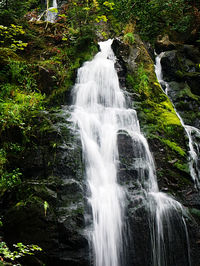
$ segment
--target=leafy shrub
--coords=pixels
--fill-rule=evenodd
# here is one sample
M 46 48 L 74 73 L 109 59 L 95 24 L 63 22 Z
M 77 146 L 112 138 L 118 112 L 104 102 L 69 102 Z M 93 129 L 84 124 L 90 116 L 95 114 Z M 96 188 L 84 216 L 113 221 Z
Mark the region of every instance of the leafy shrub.
M 7 161 L 6 156 L 6 151 L 4 149 L 0 149 L 0 174 L 2 174 L 2 172 L 3 168 Z
M 182 0 L 153 0 L 149 1 L 143 0 L 115 0 L 115 7 L 113 11 L 113 15 L 125 23 L 132 21 L 132 22 L 137 21 L 137 28 L 144 39 L 152 41 L 160 34 L 167 30 L 180 32 L 181 33 L 190 30 L 192 23 L 194 23 L 194 10 L 189 2 Z
M 23 175 L 22 174 L 19 170 L 19 168 L 16 169 L 9 173 L 8 172 L 4 172 L 1 176 L 0 181 L 0 191 L 6 190 L 13 187 L 14 186 L 21 184 L 21 178 L 19 178 Z
M 123 38 L 124 42 L 127 44 L 132 45 L 133 44 L 135 39 L 134 40 L 134 36 L 132 32 L 129 32 L 125 34 Z
M 13 244 L 13 246 L 16 250 L 15 251 L 11 251 L 5 242 L 0 242 L 0 259 L 4 266 L 5 264 L 6 266 L 7 262 L 12 262 L 12 265 L 21 265 L 17 260 L 22 257 L 26 255 L 34 255 L 34 252 L 38 251 L 42 251 L 42 250 L 39 246 L 35 245 L 25 245 L 21 243 Z
M 0 134 L 5 130 L 11 128 L 16 127 L 20 129 L 23 135 L 30 131 L 30 122 L 34 113 L 39 111 L 43 109 L 43 107 L 45 96 L 40 93 L 37 86 L 37 83 L 34 77 L 34 65 L 28 64 L 18 61 L 10 60 L 10 61 L 7 67 L 7 82 L 6 82 L 0 86 L 0 128 L 1 126 Z
M 34 69 L 34 65 L 25 63 L 26 62 L 20 61 L 10 60 L 9 63 L 9 73 L 11 77 L 11 81 L 16 84 L 18 83 L 19 84 L 24 87 L 22 88 L 27 90 L 25 91 L 30 91 L 37 90 L 37 86 L 36 81 L 34 78 L 34 71 L 32 74 L 31 69 Z
M 25 33 L 25 31 L 21 28 L 23 27 L 18 25 L 12 24 L 10 26 L 6 26 L 0 25 L 0 32 L 1 40 L 0 42 L 2 46 L 4 46 L 8 47 L 14 51 L 19 50 L 24 50 L 24 49 L 28 44 L 29 43 L 25 43 L 20 40 L 19 41 L 20 36 L 24 35 Z

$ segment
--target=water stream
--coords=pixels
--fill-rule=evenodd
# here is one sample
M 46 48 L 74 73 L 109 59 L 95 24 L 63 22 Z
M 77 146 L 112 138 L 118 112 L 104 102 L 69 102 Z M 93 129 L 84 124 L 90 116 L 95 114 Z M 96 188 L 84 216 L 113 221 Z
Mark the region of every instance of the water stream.
M 75 107 L 73 114 L 73 120 L 79 125 L 83 149 L 83 154 L 86 166 L 86 175 L 90 194 L 88 201 L 92 209 L 93 221 L 93 229 L 89 237 L 93 249 L 95 260 L 95 265 L 100 266 L 119 266 L 121 260 L 123 244 L 122 232 L 123 228 L 123 217 L 125 197 L 125 190 L 117 182 L 117 166 L 118 162 L 117 139 L 117 133 L 119 129 L 125 127 L 130 124 L 131 127 L 132 118 L 130 110 L 126 115 L 125 102 L 122 91 L 120 89 L 117 74 L 114 68 L 114 55 L 111 49 L 111 40 L 103 43 L 99 43 L 101 50 L 91 62 L 86 62 L 83 67 L 78 70 L 77 82 L 74 88 Z
M 200 188 L 200 169 L 198 161 L 198 159 L 200 156 L 200 152 L 198 146 L 193 137 L 193 135 L 197 135 L 200 136 L 200 130 L 192 126 L 186 125 L 180 115 L 177 111 L 174 105 L 173 105 L 175 110 L 178 117 L 181 123 L 185 130 L 189 143 L 189 166 L 190 174 L 194 182 L 196 187 Z M 161 59 L 164 54 L 164 52 L 163 52 L 156 56 L 155 73 L 156 71 L 157 78 L 162 87 L 163 87 L 166 94 L 168 97 L 168 92 L 170 88 L 169 84 L 165 81 L 163 79 L 161 61 Z M 173 99 L 168 98 L 171 100 L 172 104 L 173 104 Z
M 45 21 L 53 23 L 55 22 L 57 15 L 57 9 L 58 7 L 57 0 L 53 0 L 52 6 L 47 9 L 40 14 L 37 19 L 37 21 L 40 21 L 43 17 Z M 33 21 L 34 19 L 35 18 L 31 18 L 30 21 Z M 45 3 L 46 5 L 46 0 Z
M 125 96 L 120 88 L 117 73 L 114 66 L 115 62 L 115 57 L 111 48 L 112 40 L 99 43 L 100 51 L 93 60 L 85 63 L 78 71 L 77 80 L 73 90 L 73 96 L 74 102 L 72 114 L 72 119 L 74 123 L 78 127 L 82 143 L 83 155 L 85 164 L 86 178 L 88 189 L 88 203 L 91 209 L 92 217 L 92 226 L 88 233 L 89 242 L 92 248 L 92 255 L 91 264 L 97 266 L 127 266 L 124 261 L 124 252 L 126 242 L 126 238 L 125 234 L 126 230 L 125 215 L 127 196 L 127 192 L 126 188 L 120 185 L 117 180 L 117 176 L 119 164 L 119 155 L 117 139 L 119 132 L 126 132 L 130 137 L 138 152 L 140 163 L 137 174 L 141 189 L 139 192 L 144 201 L 149 213 L 149 223 L 151 238 L 150 248 L 152 251 L 151 266 L 177 266 L 176 261 L 171 259 L 173 250 L 170 249 L 170 242 L 175 242 L 180 240 L 184 242 L 186 247 L 182 252 L 186 255 L 186 261 L 184 265 L 190 266 L 189 247 L 187 230 L 184 218 L 184 210 L 179 202 L 165 194 L 159 191 L 157 181 L 154 161 L 148 145 L 147 141 L 141 132 L 136 111 L 127 107 Z M 176 241 L 177 231 L 177 226 L 179 236 Z
M 52 7 L 51 7 L 47 10 L 46 17 L 46 21 L 53 23 L 54 23 L 55 20 L 57 15 L 56 8 L 57 10 L 57 0 L 53 0 L 53 4 Z

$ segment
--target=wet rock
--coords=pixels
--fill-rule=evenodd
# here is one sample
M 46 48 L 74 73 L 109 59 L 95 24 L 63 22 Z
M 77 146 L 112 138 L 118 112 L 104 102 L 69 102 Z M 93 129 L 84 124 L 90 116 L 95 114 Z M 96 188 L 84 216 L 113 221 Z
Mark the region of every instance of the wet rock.
M 167 35 L 163 35 L 165 36 L 158 36 L 157 42 L 155 44 L 155 49 L 157 54 L 160 54 L 161 52 L 174 50 L 176 48 L 176 44 L 173 42 L 169 40 L 169 36 Z
M 192 45 L 183 45 L 183 50 L 187 58 L 188 58 L 193 62 L 199 64 L 200 62 L 200 52 L 198 48 Z
M 27 149 L 24 155 L 24 160 L 18 162 L 26 177 L 26 182 L 15 189 L 15 194 L 13 190 L 5 196 L 1 206 L 4 213 L 4 238 L 9 244 L 19 242 L 26 244 L 38 244 L 44 251 L 36 255 L 37 260 L 34 265 L 43 265 L 39 263 L 41 262 L 49 266 L 54 265 L 85 266 L 89 264 L 89 251 L 87 238 L 85 234 L 85 222 L 84 217 L 85 201 L 85 186 L 83 176 L 83 169 L 81 157 L 82 153 L 79 140 L 75 136 L 66 120 L 66 113 L 62 114 L 46 114 L 45 120 L 53 122 L 50 127 L 45 127 L 39 135 L 39 140 L 35 148 Z M 47 209 L 44 208 L 44 202 L 48 203 Z M 31 265 L 31 261 L 27 261 L 27 265 Z
M 127 66 L 129 70 L 134 70 L 137 65 L 135 61 L 138 56 L 139 52 L 139 49 L 135 46 L 129 46 L 121 42 L 120 39 L 116 39 L 113 41 L 112 48 L 122 68 L 123 68 L 126 72 Z
M 190 87 L 192 92 L 197 95 L 200 96 L 200 91 L 199 87 L 200 81 L 200 71 L 199 73 L 195 72 L 196 73 L 189 73 L 185 75 L 186 77 L 186 79 Z
M 50 94 L 54 88 L 55 84 L 56 86 L 55 79 L 53 78 L 55 74 L 52 70 L 47 69 L 42 66 L 39 66 L 39 82 L 41 91 L 47 94 L 47 95 L 51 95 Z
M 118 144 L 119 156 L 119 160 L 120 164 L 119 165 L 118 176 L 120 183 L 124 184 L 128 184 L 129 182 L 134 183 L 135 183 L 138 177 L 137 176 L 137 172 L 133 165 L 134 161 L 134 158 L 136 158 L 135 153 L 133 147 L 133 142 L 131 137 L 125 132 L 120 132 L 118 135 Z
M 161 58 L 161 62 L 163 74 L 163 79 L 167 81 L 177 80 L 178 77 L 177 72 L 180 68 L 179 62 L 178 60 L 177 51 L 175 50 L 171 50 L 173 51 L 168 51 L 164 53 L 163 57 Z
M 132 103 L 137 109 L 138 115 L 144 134 L 147 136 L 150 148 L 154 156 L 157 173 L 158 182 L 160 190 L 169 193 L 186 207 L 196 206 L 198 210 L 199 208 L 197 203 L 200 198 L 200 192 L 195 192 L 195 188 L 187 168 L 187 154 L 181 156 L 167 145 L 166 143 L 179 145 L 185 151 L 187 151 L 187 138 L 185 137 L 183 128 L 178 123 L 174 124 L 164 125 L 164 120 L 158 128 L 156 126 L 162 118 L 157 111 L 152 115 L 153 107 L 159 102 L 162 106 L 162 102 L 166 100 L 160 91 L 151 89 L 157 81 L 153 73 L 152 62 L 144 48 L 141 42 L 135 42 L 134 47 L 140 46 L 138 55 L 132 64 L 128 66 L 127 52 L 131 50 L 125 50 L 124 56 L 121 52 L 117 53 L 124 62 L 128 75 L 132 75 L 135 79 L 130 85 L 130 91 L 138 90 L 136 81 L 138 77 L 133 75 L 142 62 L 146 75 L 148 72 L 148 88 L 150 92 L 144 105 L 145 98 L 141 96 L 146 87 L 140 83 L 139 93 L 137 91 L 137 102 L 133 101 L 135 96 L 131 97 Z M 138 184 L 137 180 L 141 173 L 134 166 L 137 155 L 137 146 L 126 132 L 119 132 L 118 137 L 119 161 L 119 173 L 118 178 L 121 184 L 125 186 L 127 190 L 127 204 L 126 219 L 130 234 L 133 238 L 128 238 L 129 261 L 126 265 L 134 265 L 148 266 L 152 265 L 150 250 L 151 241 L 149 228 L 151 221 L 149 219 L 149 213 L 147 213 L 147 202 L 145 202 L 145 196 L 141 193 L 142 189 Z M 165 52 L 162 63 L 163 68 L 165 68 L 165 79 L 169 81 L 174 90 L 169 89 L 169 93 L 180 103 L 180 98 L 187 108 L 185 112 L 188 113 L 188 120 L 192 118 L 190 111 L 194 114 L 198 114 L 194 111 L 199 105 L 197 95 L 193 93 L 185 77 L 178 74 L 196 71 L 195 62 L 192 61 L 192 57 L 189 57 L 179 45 L 178 50 L 174 50 L 174 47 L 168 47 L 169 51 Z M 176 227 L 177 221 L 175 217 L 172 221 L 176 228 L 174 229 L 176 233 L 171 237 L 172 241 L 167 247 L 173 255 L 167 259 L 167 265 L 177 265 L 179 266 L 188 265 L 187 257 L 182 256 L 182 250 L 188 248 L 182 243 L 186 243 L 186 236 L 182 234 L 182 236 L 179 235 L 180 229 Z M 192 266 L 198 266 L 200 262 L 198 254 L 199 250 L 198 242 L 200 238 L 200 223 L 195 221 L 193 215 L 192 219 L 186 218 L 190 241 L 191 249 L 190 253 L 191 257 Z M 144 252 L 144 247 L 149 253 L 143 257 Z M 141 245 L 141 235 L 144 238 L 143 245 Z M 165 122 L 171 114 L 165 116 Z M 143 177 L 145 180 L 145 172 L 143 172 Z M 166 49 L 163 45 L 161 49 Z M 195 117 L 195 121 L 200 120 Z M 165 112 L 164 108 L 161 113 Z M 176 249 L 176 253 L 172 252 Z M 158 116 L 155 120 L 156 114 Z

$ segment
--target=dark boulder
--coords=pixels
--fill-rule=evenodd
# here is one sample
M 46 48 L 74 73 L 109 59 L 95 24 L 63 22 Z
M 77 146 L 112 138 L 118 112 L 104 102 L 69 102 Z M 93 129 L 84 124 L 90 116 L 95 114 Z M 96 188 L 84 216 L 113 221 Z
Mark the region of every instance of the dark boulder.
M 200 62 L 200 52 L 198 48 L 192 45 L 183 45 L 183 49 L 184 53 L 188 59 L 189 59 L 193 62 L 197 64 L 199 64 Z
M 167 35 L 163 36 L 158 36 L 158 38 L 155 44 L 155 50 L 157 54 L 161 54 L 159 53 L 166 51 L 170 51 L 176 49 L 176 43 L 173 42 L 169 40 L 169 36 Z
M 56 85 L 55 78 L 54 80 L 55 75 L 54 71 L 51 70 L 43 67 L 44 66 L 39 66 L 39 72 L 38 70 L 39 76 L 38 80 L 41 91 L 48 95 L 49 95 L 53 92 L 52 91 Z
M 163 79 L 167 81 L 178 80 L 176 79 L 180 77 L 178 77 L 177 72 L 180 68 L 179 62 L 178 60 L 177 51 L 175 50 L 171 50 L 173 51 L 168 51 L 164 52 L 164 54 L 161 59 L 161 62 L 163 74 Z

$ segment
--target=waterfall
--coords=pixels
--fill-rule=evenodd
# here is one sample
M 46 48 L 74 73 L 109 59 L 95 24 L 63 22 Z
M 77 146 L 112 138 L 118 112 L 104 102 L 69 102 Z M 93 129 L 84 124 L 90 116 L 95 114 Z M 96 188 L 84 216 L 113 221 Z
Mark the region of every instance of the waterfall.
M 83 149 L 89 193 L 88 201 L 92 209 L 93 221 L 93 228 L 89 237 L 94 253 L 96 266 L 119 266 L 121 258 L 123 245 L 123 217 L 125 197 L 125 191 L 117 182 L 117 166 L 118 162 L 117 139 L 117 131 L 126 124 L 131 124 L 132 118 L 129 110 L 126 116 L 125 101 L 122 91 L 120 89 L 117 74 L 114 68 L 114 55 L 111 49 L 112 40 L 106 42 L 99 43 L 101 50 L 91 62 L 86 62 L 83 67 L 78 70 L 77 82 L 74 88 L 74 93 L 75 103 L 73 115 L 73 120 L 79 125 Z M 123 114 L 127 120 L 123 119 Z
M 46 15 L 46 21 L 53 23 L 54 23 L 55 20 L 57 15 L 56 8 L 57 10 L 57 0 L 53 0 L 53 6 L 48 9 Z
M 196 135 L 200 136 L 200 130 L 192 126 L 186 125 L 180 115 L 177 111 L 173 103 L 173 99 L 170 99 L 174 107 L 176 113 L 185 131 L 188 138 L 189 144 L 189 166 L 190 174 L 195 184 L 199 189 L 200 187 L 200 167 L 198 163 L 198 159 L 200 155 L 200 152 L 197 144 L 193 139 L 193 134 Z M 164 51 L 158 55 L 156 55 L 155 73 L 156 73 L 158 81 L 164 89 L 167 96 L 168 96 L 168 92 L 170 88 L 169 84 L 165 81 L 163 79 L 161 61 L 163 54 L 164 56 Z
M 117 182 L 117 176 L 119 164 L 119 155 L 117 137 L 120 132 L 126 132 L 130 137 L 135 150 L 137 150 L 138 159 L 137 164 L 133 159 L 133 163 L 138 170 L 138 181 L 140 185 L 140 193 L 144 201 L 149 213 L 149 224 L 151 236 L 151 242 L 149 247 L 152 251 L 152 266 L 176 266 L 176 262 L 171 259 L 172 255 L 174 251 L 170 249 L 170 243 L 178 241 L 172 236 L 177 236 L 176 227 L 179 228 L 179 237 L 181 233 L 181 240 L 188 245 L 188 236 L 184 218 L 184 210 L 179 202 L 159 191 L 158 187 L 154 162 L 147 141 L 141 132 L 136 111 L 127 107 L 125 96 L 120 88 L 117 73 L 114 67 L 115 61 L 115 57 L 111 48 L 112 40 L 99 43 L 100 51 L 93 60 L 85 63 L 78 71 L 77 80 L 73 90 L 73 96 L 74 102 L 72 114 L 72 120 L 79 130 L 82 144 L 84 162 L 85 162 L 86 181 L 88 186 L 88 203 L 91 209 L 92 217 L 92 225 L 90 230 L 88 230 L 88 237 L 92 252 L 92 263 L 96 266 L 127 266 L 124 261 L 124 251 L 126 248 L 126 238 L 125 234 L 126 230 L 125 215 L 127 196 L 128 191 Z M 190 266 L 189 251 L 186 257 L 188 261 L 185 265 Z M 174 222 L 177 223 L 175 227 Z

